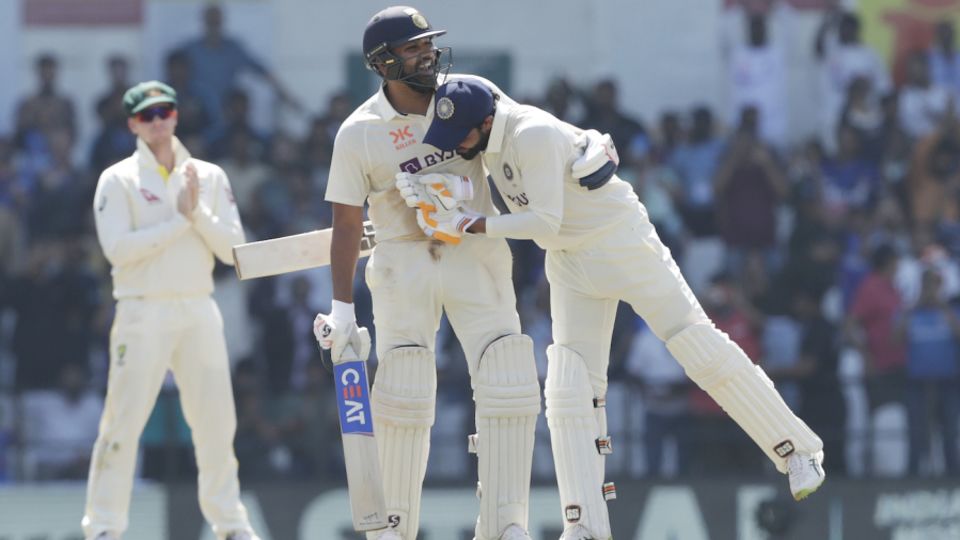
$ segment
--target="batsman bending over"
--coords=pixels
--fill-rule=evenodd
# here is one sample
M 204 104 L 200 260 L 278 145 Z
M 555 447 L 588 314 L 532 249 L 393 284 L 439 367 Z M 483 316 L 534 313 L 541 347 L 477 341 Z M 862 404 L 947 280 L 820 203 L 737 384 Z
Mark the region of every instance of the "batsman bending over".
M 484 179 L 482 164 L 421 144 L 432 115 L 432 100 L 445 51 L 435 48 L 432 39 L 445 31 L 432 29 L 424 16 L 412 7 L 390 7 L 374 15 L 364 31 L 363 49 L 367 65 L 385 80 L 381 88 L 346 119 L 336 136 L 326 198 L 333 203 L 331 267 L 335 300 L 330 318 L 318 317 L 314 330 L 330 325 L 329 335 L 317 332 L 322 345 L 331 348 L 335 360 L 357 331 L 351 293 L 366 201 L 378 244 L 366 268 L 366 280 L 372 294 L 379 364 L 370 398 L 391 529 L 368 534 L 368 538 L 415 540 L 418 534 L 421 493 L 429 450 L 429 432 L 434 420 L 436 388 L 435 342 L 441 314 L 445 311 L 465 351 L 473 391 L 478 437 L 472 438 L 478 458 L 480 512 L 476 527 L 476 540 L 529 540 L 526 529 L 535 422 L 540 409 L 540 392 L 530 337 L 521 334 L 511 274 L 512 257 L 505 240 L 475 236 L 453 245 L 426 238 L 395 187 L 395 175 L 402 171 L 441 171 Z M 456 196 L 476 212 L 495 213 L 487 182 L 457 184 Z
M 603 485 L 603 456 L 611 451 L 604 409 L 611 336 L 617 302 L 626 300 L 664 342 L 692 380 L 709 393 L 789 478 L 791 492 L 798 501 L 817 489 L 824 480 L 822 442 L 784 403 L 770 379 L 707 317 L 654 228 L 631 186 L 616 176 L 617 155 L 609 136 L 579 129 L 539 109 L 495 99 L 496 89 L 473 80 L 447 82 L 435 95 L 435 117 L 424 140 L 443 151 L 454 150 L 467 160 L 482 152 L 482 160 L 512 214 L 482 217 L 466 208 L 445 210 L 435 203 L 447 183 L 455 185 L 460 180 L 437 175 L 397 179 L 409 205 L 427 204 L 439 208 L 422 220 L 428 236 L 465 240 L 472 237 L 534 239 L 546 252 L 546 274 L 550 284 L 553 343 L 548 349 L 548 371 L 545 386 L 546 407 L 565 526 L 563 539 L 608 539 L 611 533 L 604 496 L 612 486 Z

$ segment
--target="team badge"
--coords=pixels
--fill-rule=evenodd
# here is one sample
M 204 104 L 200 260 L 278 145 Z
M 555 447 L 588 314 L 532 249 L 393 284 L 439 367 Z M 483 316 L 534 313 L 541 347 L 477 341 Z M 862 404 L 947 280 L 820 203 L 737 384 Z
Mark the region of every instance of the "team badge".
M 418 12 L 416 12 L 411 15 L 412 22 L 419 28 L 422 29 L 428 29 L 429 25 L 426 19 L 423 15 Z
M 455 106 L 451 99 L 447 97 L 443 97 L 437 102 L 436 113 L 439 118 L 443 120 L 449 120 L 453 115 L 455 111 Z
M 503 173 L 505 177 L 509 180 L 513 180 L 514 176 L 514 174 L 512 168 L 507 163 L 503 163 Z

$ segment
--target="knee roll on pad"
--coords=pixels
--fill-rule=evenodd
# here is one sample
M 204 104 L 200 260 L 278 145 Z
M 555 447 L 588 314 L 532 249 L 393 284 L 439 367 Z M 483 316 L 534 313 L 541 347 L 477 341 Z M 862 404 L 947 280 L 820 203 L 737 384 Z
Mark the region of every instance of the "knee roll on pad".
M 433 353 L 424 347 L 403 347 L 388 351 L 380 360 L 371 395 L 371 403 L 379 455 L 383 476 L 386 505 L 391 525 L 406 538 L 416 538 L 419 524 L 419 515 L 422 487 L 429 451 L 429 433 L 435 417 L 436 381 L 436 367 Z
M 605 436 L 603 408 L 604 396 L 596 396 L 590 382 L 588 370 L 583 358 L 576 352 L 564 346 L 552 345 L 547 349 L 548 359 L 548 372 L 545 387 L 546 409 L 561 501 L 561 514 L 565 524 L 579 523 L 603 539 L 611 535 L 608 513 L 604 497 L 603 476 L 603 458 L 599 441 Z
M 682 366 L 689 377 L 712 397 L 769 457 L 781 472 L 786 472 L 786 458 L 795 451 L 812 454 L 822 450 L 822 440 L 790 410 L 765 372 L 748 358 L 741 348 L 713 325 L 700 323 L 690 326 L 668 340 L 665 345 Z
M 496 340 L 484 351 L 473 379 L 477 434 L 470 439 L 478 458 L 480 513 L 475 532 L 477 540 L 497 540 L 505 528 L 514 523 L 526 528 L 528 520 L 528 507 L 536 418 L 540 411 L 540 391 L 531 339 L 525 335 L 509 335 Z

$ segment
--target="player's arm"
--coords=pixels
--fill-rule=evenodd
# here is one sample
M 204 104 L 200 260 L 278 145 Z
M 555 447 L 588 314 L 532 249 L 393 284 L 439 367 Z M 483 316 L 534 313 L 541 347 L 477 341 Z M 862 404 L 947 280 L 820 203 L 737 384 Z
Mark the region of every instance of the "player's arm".
M 564 180 L 567 173 L 567 157 L 561 150 L 566 146 L 562 134 L 551 125 L 536 125 L 517 133 L 514 141 L 519 159 L 519 168 L 522 172 L 521 184 L 529 201 L 526 211 L 487 217 L 474 223 L 468 230 L 472 232 L 484 232 L 491 237 L 523 239 L 534 239 L 555 235 L 559 232 L 563 211 Z
M 95 223 L 98 240 L 108 261 L 114 266 L 126 265 L 156 254 L 190 229 L 191 222 L 179 212 L 173 212 L 171 219 L 144 228 L 134 229 L 133 210 L 121 179 L 113 174 L 104 173 L 100 178 L 94 199 L 94 207 Z
M 195 211 L 193 220 L 195 228 L 211 251 L 225 264 L 233 265 L 232 246 L 245 243 L 245 236 L 241 223 L 239 214 L 227 175 L 217 166 L 209 177 L 199 179 L 200 183 L 208 182 L 207 196 L 199 201 Z
M 362 207 L 338 203 L 332 203 L 333 223 L 330 250 L 331 270 L 333 286 L 333 296 L 334 300 L 346 303 L 353 303 L 353 284 L 360 248 L 360 239 L 363 233 L 363 211 Z

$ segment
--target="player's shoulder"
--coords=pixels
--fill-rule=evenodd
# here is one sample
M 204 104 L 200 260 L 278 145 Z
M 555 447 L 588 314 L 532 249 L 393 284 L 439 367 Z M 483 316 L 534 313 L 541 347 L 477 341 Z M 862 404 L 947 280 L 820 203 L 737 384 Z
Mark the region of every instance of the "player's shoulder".
M 379 93 L 372 96 L 359 106 L 343 121 L 338 129 L 337 137 L 346 136 L 355 133 L 361 133 L 371 125 L 376 124 L 383 123 L 383 119 L 378 112 Z
M 101 174 L 99 180 L 100 183 L 121 180 L 125 178 L 131 178 L 137 176 L 139 166 L 137 156 L 138 155 L 134 154 L 106 168 Z
M 196 168 L 199 178 L 212 177 L 226 177 L 225 171 L 218 165 L 214 163 L 192 157 L 191 156 L 190 161 Z

